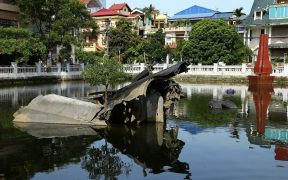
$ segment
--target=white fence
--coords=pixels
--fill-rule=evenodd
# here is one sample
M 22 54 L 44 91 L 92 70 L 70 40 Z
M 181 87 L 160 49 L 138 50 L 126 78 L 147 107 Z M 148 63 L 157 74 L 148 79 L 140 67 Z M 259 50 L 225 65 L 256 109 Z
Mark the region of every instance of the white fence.
M 24 79 L 34 77 L 54 77 L 62 79 L 76 79 L 81 78 L 81 71 L 85 68 L 84 64 L 76 65 L 65 64 L 65 65 L 58 64 L 54 66 L 49 67 L 45 67 L 40 64 L 36 63 L 36 66 L 19 66 L 13 62 L 11 67 L 0 67 L 0 79 Z M 249 67 L 245 64 L 239 65 L 221 65 L 217 64 L 211 65 L 189 65 L 187 73 L 183 73 L 180 75 L 188 75 L 219 76 L 230 76 L 245 77 L 253 74 L 253 67 Z M 138 64 L 128 65 L 124 65 L 124 72 L 132 74 L 137 74 L 145 69 L 145 63 L 140 63 Z M 282 67 L 273 67 L 273 76 L 279 76 L 288 77 L 288 64 L 286 64 Z M 155 64 L 153 72 L 155 73 L 168 68 L 172 66 L 172 64 Z
M 24 79 L 36 77 L 53 77 L 63 79 L 77 79 L 82 77 L 81 74 L 81 70 L 84 69 L 84 64 L 76 65 L 64 64 L 66 65 L 57 64 L 56 66 L 46 67 L 38 63 L 37 62 L 35 66 L 19 66 L 15 63 L 11 63 L 11 67 L 0 67 L 0 79 Z
M 220 65 L 216 64 L 210 65 L 203 65 L 200 64 L 196 65 L 189 65 L 188 67 L 188 71 L 185 73 L 180 74 L 183 75 L 193 75 L 214 76 L 238 76 L 245 77 L 249 75 L 253 75 L 254 74 L 252 66 L 247 66 L 246 64 L 238 65 Z M 139 73 L 145 69 L 145 64 L 143 63 L 138 63 L 140 64 L 128 65 L 124 65 L 124 71 L 128 73 L 135 74 Z M 284 64 L 286 65 L 282 67 L 273 67 L 273 71 L 272 75 L 275 76 L 284 76 L 288 77 L 288 64 Z M 154 73 L 155 73 L 165 69 L 173 65 L 171 64 L 158 64 L 154 66 L 153 74 Z

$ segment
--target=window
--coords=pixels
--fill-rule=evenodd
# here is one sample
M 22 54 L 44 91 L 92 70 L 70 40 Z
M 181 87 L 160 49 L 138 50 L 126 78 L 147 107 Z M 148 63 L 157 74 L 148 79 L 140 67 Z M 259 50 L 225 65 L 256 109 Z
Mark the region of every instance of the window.
M 249 40 L 252 41 L 252 30 L 250 30 L 250 35 Z
M 254 16 L 254 20 L 258 19 L 262 19 L 262 11 L 261 10 L 257 10 L 256 12 L 255 10 Z
M 279 7 L 270 7 L 269 10 L 269 19 L 279 19 L 288 18 L 288 6 L 281 6 Z

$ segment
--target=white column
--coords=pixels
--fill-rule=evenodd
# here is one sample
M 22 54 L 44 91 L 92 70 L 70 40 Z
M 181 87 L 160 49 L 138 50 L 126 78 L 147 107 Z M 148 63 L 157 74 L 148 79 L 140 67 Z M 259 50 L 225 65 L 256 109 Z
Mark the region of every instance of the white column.
M 36 64 L 37 72 L 37 73 L 41 73 L 41 63 L 34 63 Z
M 70 72 L 70 64 L 68 62 L 66 65 L 67 70 L 65 71 Z
M 272 27 L 270 25 L 268 28 L 268 35 L 269 39 L 268 40 L 268 44 L 271 44 L 272 40 L 271 36 L 272 38 Z
M 241 68 L 242 73 L 246 73 L 247 67 L 246 63 L 242 63 L 242 70 Z
M 11 62 L 11 66 L 13 67 L 13 72 L 15 76 L 17 75 L 18 71 L 18 66 L 16 62 Z
M 166 64 L 169 64 L 170 56 L 168 53 L 166 56 Z
M 140 71 L 141 73 L 144 69 L 145 71 L 145 64 L 144 63 L 140 63 L 141 68 L 140 66 Z
M 249 47 L 250 43 L 250 35 L 251 37 L 250 31 L 250 27 L 248 27 L 247 30 L 248 37 L 247 38 L 247 44 Z
M 248 33 L 247 29 L 249 28 L 245 27 L 244 35 L 243 39 L 244 37 L 244 45 L 247 45 L 247 31 Z
M 219 64 L 215 63 L 213 65 L 213 72 L 216 73 L 218 72 L 218 65 Z
M 75 64 L 76 62 L 76 61 L 75 58 L 76 60 L 75 55 L 75 45 L 71 45 L 71 53 L 72 63 Z
M 61 71 L 61 63 L 57 63 L 57 72 L 60 73 Z

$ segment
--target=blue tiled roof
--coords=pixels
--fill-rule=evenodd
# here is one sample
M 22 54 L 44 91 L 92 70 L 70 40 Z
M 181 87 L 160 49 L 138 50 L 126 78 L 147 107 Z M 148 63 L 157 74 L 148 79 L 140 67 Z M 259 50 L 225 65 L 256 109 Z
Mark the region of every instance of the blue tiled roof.
M 170 20 L 185 19 L 197 19 L 206 18 L 210 18 L 216 13 L 214 12 L 212 13 L 206 13 L 194 14 L 178 15 L 175 14 L 173 17 L 169 18 Z
M 216 12 L 212 17 L 212 19 L 220 19 L 229 20 L 231 17 L 232 19 L 233 13 L 234 12 Z
M 202 7 L 195 5 L 191 7 L 181 11 L 175 14 L 176 15 L 183 15 L 198 14 L 211 13 L 215 13 L 215 11 L 207 8 Z
M 216 11 L 206 8 L 195 5 L 191 7 L 177 13 L 172 17 L 168 19 L 170 20 L 174 20 L 187 19 L 194 19 L 196 20 L 205 18 L 220 19 L 228 20 L 232 17 L 233 13 L 234 12 L 220 12 Z

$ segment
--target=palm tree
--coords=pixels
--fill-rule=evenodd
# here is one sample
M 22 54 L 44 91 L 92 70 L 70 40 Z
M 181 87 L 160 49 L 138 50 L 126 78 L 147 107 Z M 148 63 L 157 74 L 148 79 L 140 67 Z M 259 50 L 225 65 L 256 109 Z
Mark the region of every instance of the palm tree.
M 241 8 L 237 8 L 233 11 L 233 15 L 236 16 L 236 20 L 239 25 L 240 19 L 240 17 L 244 15 L 246 15 L 246 14 L 242 12 L 243 8 L 244 7 L 239 7 Z
M 233 11 L 233 15 L 234 15 L 239 18 L 240 17 L 243 15 L 247 15 L 246 14 L 242 12 L 243 8 L 244 7 L 239 7 L 241 8 L 237 8 Z
M 148 7 L 144 7 L 142 10 L 145 16 L 148 20 L 153 20 L 155 15 L 159 14 L 159 10 L 157 10 L 151 3 Z

